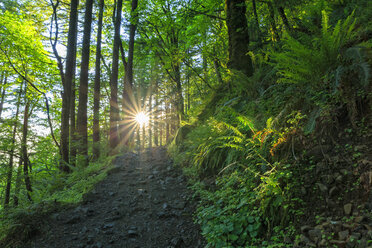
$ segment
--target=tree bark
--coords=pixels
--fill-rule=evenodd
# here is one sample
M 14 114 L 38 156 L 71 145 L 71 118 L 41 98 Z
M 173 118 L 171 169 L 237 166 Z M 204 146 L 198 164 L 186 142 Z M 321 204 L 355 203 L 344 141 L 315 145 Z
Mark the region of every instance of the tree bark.
M 269 10 L 269 14 L 270 18 L 269 18 L 273 40 L 274 41 L 280 41 L 280 38 L 276 28 L 275 13 L 273 5 L 271 2 L 267 2 L 267 5 Z
M 71 88 L 73 77 L 75 70 L 77 34 L 78 10 L 79 0 L 71 0 L 70 7 L 71 5 L 69 24 L 68 38 L 67 51 L 66 64 L 65 77 L 65 81 L 63 85 L 62 103 L 61 124 L 61 156 L 62 160 L 61 167 L 62 171 L 70 172 L 69 163 L 69 117 L 71 101 Z
M 110 134 L 109 145 L 112 153 L 114 150 L 117 146 L 119 142 L 118 132 L 118 128 L 119 114 L 117 97 L 118 89 L 118 73 L 119 57 L 120 35 L 121 18 L 122 8 L 122 0 L 118 0 L 116 8 L 116 13 L 115 24 L 114 23 L 115 28 L 114 39 L 113 52 L 112 67 L 110 79 L 110 87 L 111 91 L 110 98 Z
M 15 188 L 14 199 L 14 206 L 18 206 L 19 201 L 18 198 L 22 179 L 21 174 L 23 165 L 24 179 L 27 192 L 27 196 L 30 201 L 32 201 L 30 193 L 32 190 L 31 181 L 28 172 L 28 163 L 27 146 L 28 124 L 29 117 L 30 113 L 30 103 L 27 99 L 26 92 L 25 93 L 25 99 L 26 103 L 24 111 L 23 122 L 22 132 L 21 149 L 21 153 L 19 162 L 19 166 L 17 170 L 17 176 Z M 27 91 L 27 87 L 25 90 Z
M 82 51 L 82 56 L 80 76 L 79 93 L 79 99 L 77 119 L 76 127 L 77 131 L 77 135 L 79 140 L 78 151 L 79 156 L 82 158 L 80 162 L 85 166 L 89 164 L 88 151 L 88 141 L 87 118 L 87 112 L 88 92 L 89 70 L 90 46 L 91 31 L 93 2 L 93 0 L 87 0 L 86 5 L 84 21 L 84 29 Z
M 179 42 L 177 33 L 178 33 L 176 30 L 172 29 L 172 31 L 170 35 L 171 39 L 171 44 L 175 52 L 172 52 L 176 54 L 171 54 L 176 58 L 172 58 L 172 59 L 177 61 L 173 61 L 172 64 L 174 75 L 173 80 L 175 81 L 176 85 L 176 100 L 175 98 L 177 120 L 176 123 L 177 127 L 180 127 L 181 120 L 185 119 L 184 118 L 184 101 L 182 93 L 181 77 L 181 73 L 180 71 L 181 65 L 178 59 L 179 55 Z
M 2 112 L 3 110 L 3 106 L 5 98 L 5 87 L 7 82 L 7 78 L 5 75 L 4 78 L 2 82 L 0 90 L 1 90 L 1 94 L 0 98 L 1 96 L 0 103 L 0 121 L 1 119 Z
M 9 155 L 9 161 L 7 175 L 5 193 L 4 204 L 4 208 L 7 208 L 9 204 L 10 200 L 10 194 L 12 181 L 13 171 L 14 154 L 15 150 L 16 137 L 18 121 L 19 110 L 21 99 L 21 98 L 23 91 L 23 83 L 22 83 L 20 88 L 20 92 L 19 92 L 17 101 L 16 106 L 16 112 L 14 121 L 13 126 L 12 138 L 11 143 Z
M 224 83 L 222 77 L 220 70 L 220 66 L 219 62 L 217 58 L 216 57 L 213 61 L 215 71 L 217 78 L 218 83 L 221 85 Z
M 59 54 L 57 49 L 57 45 L 59 33 L 58 20 L 57 9 L 61 1 L 57 0 L 55 4 L 54 1 L 50 1 L 52 6 L 53 12 L 51 19 L 50 28 L 50 37 L 49 37 L 53 52 L 54 55 L 57 61 L 57 65 L 59 70 L 62 83 L 63 85 L 65 81 L 65 76 L 63 68 L 63 64 L 62 59 Z M 53 23 L 54 21 L 55 31 L 54 39 L 52 39 L 53 33 Z
M 245 0 L 226 0 L 226 22 L 228 30 L 229 46 L 229 63 L 228 65 L 230 69 L 234 69 L 242 72 L 247 76 L 251 76 L 253 73 L 253 68 L 251 59 L 249 55 L 247 54 L 249 51 L 248 47 L 249 43 L 248 27 L 247 25 Z
M 152 106 L 153 94 L 153 85 L 155 80 L 153 78 L 150 85 L 149 102 L 149 109 L 148 113 L 149 117 L 148 129 L 149 137 L 149 147 L 151 150 L 152 146 L 152 139 L 153 133 L 152 129 L 153 127 L 152 123 L 153 119 L 153 110 Z
M 165 111 L 165 115 L 166 131 L 166 143 L 168 143 L 170 136 L 170 103 L 168 102 L 166 102 Z
M 128 61 L 127 72 L 126 70 L 127 75 L 126 77 L 129 83 L 129 84 L 133 86 L 133 65 L 134 51 L 135 35 L 137 27 L 137 19 L 138 15 L 137 12 L 138 0 L 132 0 L 131 18 L 130 25 L 129 44 L 128 57 Z
M 28 196 L 29 201 L 32 201 L 31 194 L 32 190 L 32 186 L 31 181 L 29 174 L 29 162 L 27 148 L 28 125 L 28 124 L 30 113 L 30 109 L 29 111 L 30 106 L 30 102 L 28 100 L 25 107 L 23 126 L 22 139 L 21 150 L 22 154 L 21 155 L 21 159 L 23 163 L 23 168 L 25 184 L 26 189 L 27 193 L 27 198 Z
M 101 98 L 100 91 L 100 84 L 101 70 L 100 66 L 101 54 L 101 48 L 102 30 L 103 16 L 104 4 L 104 0 L 100 0 L 99 5 L 99 15 L 97 35 L 96 55 L 95 68 L 94 91 L 94 95 L 93 118 L 93 159 L 95 160 L 100 157 L 100 133 L 99 122 L 100 96 Z
M 124 144 L 127 144 L 130 138 L 130 115 L 133 115 L 136 110 L 134 106 L 135 106 L 133 92 L 133 67 L 134 53 L 135 35 L 137 27 L 137 20 L 138 16 L 137 12 L 138 0 L 132 0 L 131 15 L 129 35 L 128 61 L 125 67 L 125 72 L 124 85 L 122 97 L 123 97 L 123 101 L 122 105 L 124 116 L 124 123 L 121 129 Z
M 70 118 L 70 156 L 69 160 L 71 166 L 76 166 L 77 143 L 78 142 L 76 132 L 76 81 L 75 74 L 74 72 L 72 84 L 71 90 L 72 88 L 71 95 Z
M 159 145 L 162 146 L 163 144 L 163 132 L 164 120 L 165 120 L 163 116 L 163 110 L 161 110 L 161 113 L 159 119 Z
M 260 45 L 262 43 L 262 39 L 261 30 L 260 28 L 258 15 L 257 13 L 256 0 L 252 0 L 252 6 L 255 19 L 256 29 L 257 29 L 258 41 Z
M 184 118 L 184 101 L 182 93 L 181 76 L 180 68 L 180 64 L 178 64 L 174 66 L 175 73 L 176 87 L 176 97 L 175 101 L 176 105 L 176 123 L 177 128 L 179 128 L 181 124 L 181 120 L 185 119 Z
M 20 157 L 19 162 L 19 164 L 17 168 L 16 181 L 14 189 L 13 199 L 13 203 L 14 207 L 17 207 L 19 204 L 19 198 L 18 198 L 20 190 L 21 182 L 22 164 L 22 160 Z
M 283 22 L 287 32 L 290 34 L 291 32 L 291 28 L 289 24 L 289 22 L 286 15 L 283 7 L 281 5 L 279 8 L 278 6 L 278 11 L 281 18 Z
M 157 76 L 156 75 L 154 91 L 155 97 L 155 104 L 154 119 L 154 142 L 155 146 L 158 146 L 159 144 L 159 130 L 160 124 L 159 126 L 160 121 L 159 108 L 159 102 L 158 89 L 158 85 L 159 85 Z

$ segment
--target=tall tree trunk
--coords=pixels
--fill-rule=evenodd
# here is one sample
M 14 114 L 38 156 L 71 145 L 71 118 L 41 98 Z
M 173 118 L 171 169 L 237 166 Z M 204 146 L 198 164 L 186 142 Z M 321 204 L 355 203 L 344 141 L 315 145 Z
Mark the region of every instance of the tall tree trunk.
M 202 53 L 202 57 L 203 75 L 204 81 L 205 81 L 208 86 L 209 84 L 208 67 L 208 62 L 207 57 L 204 53 Z M 207 36 L 205 33 L 204 37 L 205 35 L 204 39 L 206 40 L 207 39 L 206 36 Z M 203 46 L 205 47 L 206 45 L 204 42 Z
M 19 198 L 18 198 L 20 190 L 21 182 L 22 164 L 22 160 L 20 157 L 19 162 L 19 164 L 17 168 L 16 181 L 14 189 L 13 200 L 13 204 L 16 208 L 19 204 Z
M 25 107 L 22 135 L 21 154 L 21 159 L 23 163 L 23 168 L 25 184 L 26 189 L 27 193 L 27 198 L 28 196 L 29 201 L 32 201 L 31 194 L 32 190 L 32 186 L 31 181 L 29 174 L 29 162 L 27 148 L 28 125 L 28 124 L 30 113 L 30 109 L 29 111 L 30 106 L 30 102 L 28 100 Z
M 170 106 L 169 99 L 166 103 L 165 110 L 165 115 L 166 131 L 166 143 L 168 143 L 170 136 Z
M 19 166 L 17 170 L 17 176 L 15 188 L 14 199 L 14 206 L 18 206 L 18 199 L 22 178 L 21 174 L 22 170 L 22 166 L 23 166 L 25 185 L 26 185 L 27 195 L 28 198 L 31 202 L 31 197 L 30 192 L 32 192 L 32 190 L 30 178 L 28 174 L 28 163 L 27 146 L 28 124 L 30 103 L 27 99 L 26 92 L 25 93 L 25 99 L 26 103 L 24 111 L 23 122 L 22 133 L 21 148 L 21 152 L 19 162 Z M 25 90 L 27 91 L 27 87 Z
M 273 5 L 271 2 L 267 2 L 267 5 L 269 10 L 269 14 L 270 18 L 269 19 L 271 28 L 272 36 L 273 41 L 280 41 L 280 38 L 276 28 L 275 13 Z
M 184 101 L 182 93 L 181 75 L 180 68 L 180 64 L 176 64 L 178 65 L 174 66 L 175 73 L 176 87 L 176 97 L 175 101 L 176 105 L 176 123 L 177 128 L 180 127 L 181 121 L 182 120 L 184 119 Z
M 134 98 L 133 93 L 133 65 L 134 53 L 135 35 L 137 27 L 137 21 L 138 16 L 137 12 L 138 0 L 132 0 L 131 15 L 129 35 L 128 60 L 127 66 L 125 68 L 125 75 L 123 93 L 123 104 L 124 120 L 125 124 L 121 130 L 124 141 L 123 141 L 126 145 L 130 138 L 130 123 L 129 119 L 135 110 Z
M 291 32 L 291 28 L 289 24 L 289 22 L 286 15 L 283 7 L 281 5 L 279 8 L 278 6 L 278 11 L 281 18 L 283 22 L 287 32 L 290 34 Z
M 100 105 L 100 79 L 101 73 L 100 69 L 101 51 L 102 28 L 104 4 L 104 0 L 100 0 L 99 7 L 99 14 L 98 27 L 97 36 L 96 55 L 95 68 L 94 91 L 94 95 L 93 118 L 93 159 L 96 160 L 100 155 L 100 147 L 99 143 L 100 143 L 99 113 Z
M 57 9 L 60 3 L 60 0 L 57 0 L 54 4 L 54 1 L 50 1 L 51 5 L 52 5 L 53 13 L 51 18 L 50 29 L 50 37 L 49 37 L 53 52 L 57 62 L 57 67 L 58 67 L 62 83 L 63 85 L 65 81 L 65 76 L 63 68 L 63 64 L 61 56 L 60 56 L 57 48 L 59 33 L 58 18 Z M 53 22 L 55 28 L 53 33 Z M 52 38 L 53 34 L 54 32 L 54 39 Z
M 70 10 L 69 29 L 68 34 L 67 55 L 66 60 L 65 81 L 63 85 L 62 103 L 61 124 L 61 154 L 62 160 L 61 169 L 66 172 L 71 171 L 68 165 L 69 161 L 69 117 L 71 102 L 71 87 L 75 70 L 77 34 L 78 10 L 79 0 L 71 0 L 70 6 Z
M 218 83 L 221 85 L 224 83 L 222 77 L 220 70 L 220 66 L 219 62 L 217 58 L 216 57 L 213 61 L 215 71 L 217 78 Z
M 131 18 L 130 25 L 129 44 L 128 57 L 127 76 L 126 76 L 130 85 L 133 85 L 133 67 L 134 49 L 135 35 L 137 27 L 137 19 L 138 15 L 137 12 L 138 0 L 132 0 Z
M 173 60 L 177 60 L 174 62 L 172 62 L 173 72 L 174 74 L 172 79 L 175 81 L 176 85 L 176 90 L 175 101 L 177 114 L 177 119 L 176 123 L 177 127 L 179 127 L 181 122 L 184 118 L 184 101 L 182 93 L 181 74 L 181 70 L 180 72 L 181 65 L 178 59 L 179 57 L 179 42 L 176 29 L 172 29 L 171 38 L 171 43 L 173 47 L 175 52 Z
M 189 65 L 186 69 L 186 99 L 187 103 L 185 109 L 185 114 L 187 115 L 189 113 L 190 107 L 190 100 L 191 102 L 190 95 L 190 71 Z M 190 51 L 188 48 L 186 54 L 187 54 L 187 58 L 188 62 L 186 63 L 190 64 L 190 66 L 192 66 L 192 62 L 190 62 Z
M 154 91 L 155 97 L 155 103 L 154 120 L 154 142 L 155 146 L 158 146 L 159 144 L 159 132 L 160 124 L 159 124 L 161 120 L 160 121 L 159 108 L 159 104 L 158 87 L 159 83 L 158 82 L 158 78 L 156 78 L 155 83 Z
M 248 50 L 249 40 L 248 29 L 246 15 L 246 9 L 245 0 L 226 0 L 226 22 L 228 30 L 229 46 L 229 68 L 237 70 L 242 72 L 247 76 L 251 76 L 253 73 L 253 68 L 251 59 L 249 55 L 248 56 L 249 48 Z
M 153 116 L 152 102 L 153 94 L 153 89 L 154 79 L 153 79 L 150 85 L 149 101 L 149 105 L 148 109 L 149 109 L 148 113 L 149 117 L 148 127 L 149 141 L 149 147 L 151 150 L 152 146 L 152 141 L 153 131 L 152 133 L 153 124 L 152 126 Z
M 1 90 L 1 94 L 0 98 L 1 96 L 0 103 L 0 121 L 1 119 L 2 112 L 3 110 L 3 106 L 5 98 L 5 87 L 7 83 L 7 78 L 5 75 L 4 78 L 2 82 L 0 90 Z
M 93 0 L 87 0 L 86 5 L 84 23 L 84 29 L 82 51 L 82 56 L 80 76 L 79 93 L 79 99 L 77 119 L 76 128 L 79 141 L 78 152 L 79 156 L 82 156 L 81 164 L 88 165 L 89 161 L 88 156 L 88 141 L 87 118 L 88 89 L 89 73 L 90 44 L 91 35 Z
M 118 132 L 118 128 L 119 114 L 117 97 L 118 89 L 118 73 L 119 57 L 120 35 L 121 18 L 122 8 L 122 0 L 118 0 L 116 9 L 115 30 L 114 39 L 113 52 L 112 67 L 110 81 L 111 94 L 110 97 L 110 134 L 109 145 L 113 153 L 117 146 L 119 142 Z
M 4 207 L 7 208 L 9 204 L 10 200 L 10 194 L 12 181 L 13 171 L 14 154 L 15 150 L 16 135 L 17 131 L 18 119 L 21 97 L 23 93 L 23 83 L 22 83 L 20 88 L 20 92 L 19 92 L 17 101 L 16 106 L 16 112 L 14 121 L 13 126 L 12 138 L 11 143 L 9 155 L 9 161 L 7 175 L 5 192 Z
M 76 83 L 75 72 L 73 76 L 71 97 L 70 116 L 70 157 L 69 161 L 71 166 L 76 166 L 76 157 L 77 151 L 78 141 L 76 133 Z
M 258 41 L 261 45 L 262 41 L 262 36 L 260 27 L 259 22 L 258 14 L 257 13 L 256 0 L 252 0 L 252 6 L 255 19 L 256 28 L 257 30 Z
M 137 146 L 139 153 L 141 150 L 141 145 L 140 130 L 140 126 L 138 125 L 136 125 L 137 142 Z
M 159 119 L 159 145 L 162 146 L 163 144 L 163 132 L 164 120 L 165 120 L 163 116 L 163 110 L 161 110 L 161 112 L 159 116 L 160 116 Z
M 146 131 L 145 124 L 143 124 L 142 127 L 142 149 L 144 149 L 146 144 Z

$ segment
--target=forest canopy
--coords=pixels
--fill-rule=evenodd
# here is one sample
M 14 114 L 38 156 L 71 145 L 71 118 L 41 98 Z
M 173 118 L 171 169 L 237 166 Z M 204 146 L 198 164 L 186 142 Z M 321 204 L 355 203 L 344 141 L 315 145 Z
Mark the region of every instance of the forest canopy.
M 52 202 L 77 203 L 103 176 L 108 164 L 118 154 L 167 145 L 175 163 L 185 168 L 200 199 L 200 206 L 196 212 L 196 218 L 210 247 L 261 247 L 289 236 L 293 242 L 300 240 L 295 230 L 308 218 L 314 218 L 307 211 L 315 193 L 304 186 L 323 182 L 316 181 L 317 175 L 327 169 L 313 169 L 320 163 L 333 164 L 336 151 L 323 147 L 340 147 L 338 153 L 349 154 L 351 159 L 340 160 L 334 170 L 354 168 L 356 179 L 370 171 L 361 158 L 368 153 L 371 114 L 371 62 L 372 6 L 369 0 L 135 0 L 128 1 L 117 0 L 2 0 L 0 4 L 0 210 L 2 216 L 15 209 L 25 209 L 43 201 Z M 332 201 L 342 207 L 348 198 L 358 201 L 349 195 Z M 361 193 L 365 198 L 372 185 L 360 185 Z M 214 180 L 213 191 L 208 186 L 207 180 Z

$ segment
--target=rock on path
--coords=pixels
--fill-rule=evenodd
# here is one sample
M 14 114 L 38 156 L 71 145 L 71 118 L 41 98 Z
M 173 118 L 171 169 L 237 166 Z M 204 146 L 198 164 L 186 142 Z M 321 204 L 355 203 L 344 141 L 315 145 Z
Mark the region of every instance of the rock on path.
M 25 247 L 40 248 L 45 247 L 50 248 L 54 247 L 59 248 L 112 248 L 116 247 L 125 248 L 141 248 L 152 247 L 160 248 L 203 247 L 204 242 L 200 234 L 200 229 L 192 220 L 192 215 L 195 208 L 195 203 L 191 201 L 191 193 L 187 188 L 187 181 L 180 171 L 174 168 L 167 158 L 165 148 L 155 148 L 144 154 L 140 155 L 133 153 L 128 153 L 116 159 L 114 168 L 109 172 L 107 178 L 98 184 L 93 191 L 85 195 L 83 203 L 77 207 L 53 214 L 48 222 L 48 227 L 45 228 L 46 232 L 28 243 Z

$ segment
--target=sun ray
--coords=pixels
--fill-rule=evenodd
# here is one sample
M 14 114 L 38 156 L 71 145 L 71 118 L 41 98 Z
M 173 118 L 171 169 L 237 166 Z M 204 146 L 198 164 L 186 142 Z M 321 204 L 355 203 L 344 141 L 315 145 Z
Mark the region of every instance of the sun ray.
M 141 126 L 142 126 L 148 123 L 149 122 L 149 118 L 148 114 L 142 111 L 138 113 L 137 113 L 135 117 L 136 122 Z

